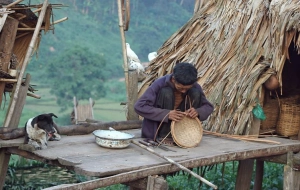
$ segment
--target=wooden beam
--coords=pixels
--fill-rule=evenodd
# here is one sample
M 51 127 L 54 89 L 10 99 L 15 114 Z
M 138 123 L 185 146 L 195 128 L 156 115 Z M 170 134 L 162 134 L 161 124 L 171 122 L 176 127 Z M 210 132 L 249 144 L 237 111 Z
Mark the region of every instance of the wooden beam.
M 121 130 L 136 129 L 141 128 L 142 122 L 143 121 L 137 120 L 132 120 L 130 121 L 120 121 L 116 122 L 96 123 L 81 123 L 77 125 L 71 125 L 67 126 L 57 127 L 61 135 L 82 135 L 91 133 L 95 130 L 100 130 L 98 129 L 107 130 L 110 128 L 108 127 L 112 127 L 116 130 Z M 21 128 L 14 128 L 0 127 L 0 138 L 4 140 L 15 139 L 21 137 L 25 135 L 25 131 L 23 127 Z
M 263 161 L 277 163 L 282 164 L 286 164 L 287 162 L 287 156 L 286 154 L 282 154 L 282 155 L 267 157 L 263 157 L 258 159 L 258 160 L 262 160 Z
M 263 157 L 258 159 L 258 160 L 270 162 L 282 164 L 287 164 L 287 154 L 285 154 L 281 155 L 268 157 Z M 294 169 L 296 170 L 300 170 L 300 152 L 293 154 L 293 161 L 292 159 Z
M 240 189 L 246 190 L 250 189 L 250 187 L 252 175 L 254 164 L 254 160 L 252 159 L 247 160 L 239 161 L 238 172 L 237 174 L 236 185 L 235 189 L 238 190 L 242 190 Z M 249 133 L 249 135 L 259 135 L 260 124 L 260 120 L 254 117 L 251 129 Z
M 5 72 L 8 72 L 9 66 L 10 61 L 15 40 L 17 32 L 18 22 L 19 24 L 18 20 L 8 17 L 5 22 L 3 28 L 1 32 L 0 41 L 0 58 L 1 70 Z M 2 99 L 6 83 L 0 81 L 0 107 L 2 103 Z

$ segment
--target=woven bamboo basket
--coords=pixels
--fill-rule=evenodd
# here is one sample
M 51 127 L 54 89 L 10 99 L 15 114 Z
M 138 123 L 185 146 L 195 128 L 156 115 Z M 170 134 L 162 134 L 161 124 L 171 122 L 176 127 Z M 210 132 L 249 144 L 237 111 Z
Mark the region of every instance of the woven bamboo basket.
M 198 146 L 202 138 L 203 134 L 203 130 L 202 125 L 199 119 L 197 118 L 193 119 L 189 117 L 183 117 L 185 118 L 177 122 L 173 121 L 172 120 L 171 127 L 171 131 L 172 137 L 174 141 L 179 147 L 186 148 L 190 148 Z
M 288 136 L 293 136 L 298 134 L 300 125 L 300 104 L 296 101 L 282 101 L 281 104 L 280 109 L 280 113 L 277 125 L 276 131 L 279 135 Z
M 266 116 L 266 119 L 262 121 L 261 128 L 262 129 L 270 129 L 274 128 L 275 130 L 277 123 L 278 119 L 280 110 L 280 103 L 278 99 L 269 99 L 263 107 L 264 112 Z

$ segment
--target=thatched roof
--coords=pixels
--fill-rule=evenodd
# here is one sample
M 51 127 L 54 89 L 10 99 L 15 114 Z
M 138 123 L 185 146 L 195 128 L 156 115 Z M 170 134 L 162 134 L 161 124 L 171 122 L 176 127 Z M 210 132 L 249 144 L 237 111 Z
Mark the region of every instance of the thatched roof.
M 7 69 L 3 62 L 0 62 L 0 78 L 17 78 L 17 75 L 12 76 L 8 73 L 10 68 L 11 69 L 20 71 L 23 66 L 26 55 L 33 37 L 34 31 L 36 28 L 39 17 L 41 13 L 43 4 L 34 5 L 29 3 L 25 4 L 20 3 L 22 1 L 0 0 L 0 33 L 3 40 L 6 36 L 3 33 L 4 28 L 10 28 L 10 23 L 6 20 L 15 20 L 18 24 L 17 32 L 15 37 L 10 39 L 10 40 L 14 39 L 15 40 L 10 42 L 13 46 L 12 52 L 6 52 L 11 58 L 10 63 Z M 66 18 L 54 22 L 52 7 L 60 7 L 64 5 L 60 4 L 49 4 L 47 1 L 47 6 L 41 27 L 40 32 L 35 42 L 32 53 L 36 52 L 38 50 L 41 38 L 43 33 L 45 34 L 49 31 L 54 31 L 54 25 L 62 21 L 66 20 Z M 12 91 L 12 87 L 15 82 L 11 83 L 7 82 L 5 91 Z
M 19 21 L 19 24 L 15 42 L 14 43 L 14 48 L 13 52 L 17 57 L 20 64 L 22 64 L 24 59 L 35 28 L 38 20 L 38 14 L 39 14 L 41 10 L 42 4 L 35 5 L 29 4 L 28 5 L 22 4 L 16 4 L 6 9 L 12 11 L 8 16 L 13 18 Z M 54 30 L 53 17 L 53 13 L 52 8 L 58 6 L 58 7 L 63 5 L 59 4 L 61 5 L 56 5 L 48 4 L 45 16 L 43 24 L 42 22 L 41 33 L 43 30 L 44 34 L 50 30 Z M 41 35 L 40 35 L 35 45 L 34 51 L 38 50 L 40 41 L 41 39 Z M 1 6 L 5 7 L 8 5 L 5 5 L 2 0 L 1 5 Z M 23 65 L 18 65 L 19 68 Z
M 293 40 L 298 49 L 300 45 L 300 40 L 298 31 L 300 28 L 300 2 L 296 0 L 228 0 L 220 1 L 216 0 L 206 1 L 203 5 L 186 24 L 168 39 L 157 52 L 158 54 L 157 58 L 151 61 L 148 70 L 148 76 L 143 82 L 139 89 L 140 96 L 154 79 L 171 72 L 174 65 L 179 61 L 189 62 L 194 64 L 198 70 L 198 81 L 202 86 L 208 98 L 215 106 L 215 111 L 204 124 L 204 128 L 208 130 L 231 134 L 248 134 L 253 120 L 252 110 L 259 100 L 262 95 L 263 88 L 262 84 L 274 73 L 278 76 L 282 86 L 281 75 L 283 66 L 287 58 L 289 58 L 288 51 L 289 46 Z

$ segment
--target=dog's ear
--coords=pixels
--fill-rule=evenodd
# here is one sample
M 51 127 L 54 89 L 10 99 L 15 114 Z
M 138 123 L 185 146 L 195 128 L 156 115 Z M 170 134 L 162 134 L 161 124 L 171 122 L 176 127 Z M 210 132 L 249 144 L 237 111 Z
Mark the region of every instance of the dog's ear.
M 45 115 L 43 114 L 37 116 L 38 121 L 43 120 L 45 117 Z
M 55 114 L 51 113 L 47 114 L 50 116 L 52 116 L 56 118 L 58 118 Z

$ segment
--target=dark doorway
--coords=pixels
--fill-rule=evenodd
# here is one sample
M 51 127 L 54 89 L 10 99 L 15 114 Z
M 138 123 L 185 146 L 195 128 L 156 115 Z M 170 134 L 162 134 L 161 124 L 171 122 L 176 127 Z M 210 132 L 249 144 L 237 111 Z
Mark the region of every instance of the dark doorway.
M 284 66 L 282 74 L 282 91 L 283 91 L 282 95 L 285 97 L 293 96 L 294 95 L 299 94 L 300 90 L 300 56 L 298 53 L 297 47 L 295 45 L 293 41 L 289 47 L 289 53 L 290 59 L 287 59 Z

